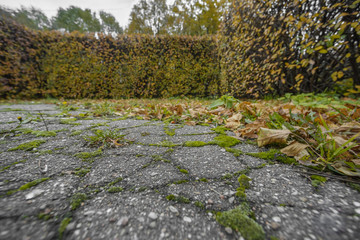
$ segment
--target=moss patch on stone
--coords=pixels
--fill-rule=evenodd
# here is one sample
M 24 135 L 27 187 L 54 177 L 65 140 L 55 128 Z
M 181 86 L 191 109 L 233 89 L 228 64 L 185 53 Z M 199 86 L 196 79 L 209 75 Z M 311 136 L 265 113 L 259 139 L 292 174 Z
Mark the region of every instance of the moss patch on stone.
M 191 202 L 189 199 L 183 196 L 176 196 L 172 194 L 171 194 L 167 196 L 166 195 L 166 199 L 170 201 L 174 201 L 179 203 L 183 203 L 187 204 Z
M 79 135 L 84 131 L 80 130 L 75 130 L 77 131 L 72 131 L 70 135 L 71 136 L 75 136 Z
M 204 146 L 209 144 L 208 143 L 201 141 L 186 141 L 184 144 L 185 147 L 200 147 Z
M 74 194 L 71 200 L 71 210 L 75 210 L 79 207 L 80 207 L 83 202 L 88 199 L 87 195 L 84 193 L 77 193 L 75 194 Z
M 225 147 L 231 147 L 241 142 L 237 139 L 233 137 L 221 134 L 221 135 L 216 136 L 210 143 L 211 144 L 215 144 L 221 147 L 227 148 Z
M 19 191 L 23 191 L 28 189 L 41 183 L 50 179 L 51 178 L 40 178 L 25 184 L 18 188 L 19 189 L 10 190 L 5 194 L 10 195 L 11 195 Z
M 55 137 L 57 135 L 55 131 L 34 131 L 31 133 L 39 137 Z
M 20 150 L 29 151 L 33 150 L 33 149 L 38 147 L 42 144 L 46 142 L 45 140 L 33 140 L 35 141 L 28 142 L 21 144 L 16 147 L 9 149 L 9 151 L 13 151 Z
M 110 187 L 123 180 L 123 178 L 121 177 L 116 178 L 114 181 L 113 181 L 108 184 L 109 188 Z
M 239 232 L 244 239 L 249 240 L 261 240 L 265 239 L 265 235 L 264 231 L 260 225 L 253 220 L 250 216 L 251 215 L 248 207 L 243 205 L 231 210 L 217 213 L 216 218 L 219 224 L 223 225 L 223 226 L 232 228 L 235 231 Z
M 236 157 L 240 157 L 239 156 L 244 154 L 243 151 L 242 151 L 239 149 L 235 149 L 227 147 L 225 148 L 227 152 L 234 153 L 232 154 Z
M 64 231 L 65 233 L 66 228 L 70 222 L 71 222 L 72 218 L 64 218 L 60 224 L 58 231 L 59 233 L 59 239 L 61 240 L 63 237 Z
M 83 160 L 83 161 L 92 162 L 92 159 L 102 154 L 102 150 L 100 149 L 96 150 L 98 151 L 90 152 L 82 152 L 74 154 L 74 156 L 79 158 Z
M 226 134 L 226 131 L 230 129 L 227 129 L 227 128 L 223 126 L 220 126 L 210 129 L 216 133 L 221 134 Z
M 67 119 L 62 119 L 60 120 L 60 124 L 76 125 L 82 125 L 79 123 L 74 122 L 78 120 L 75 118 L 69 118 Z
M 153 146 L 166 147 L 174 147 L 178 146 L 178 144 L 174 144 L 174 143 L 170 141 L 165 140 L 157 144 L 149 144 L 149 146 Z
M 80 177 L 83 177 L 92 170 L 89 170 L 92 168 L 90 167 L 84 167 L 86 168 L 82 168 L 76 169 L 77 170 L 73 173 L 76 175 Z
M 275 160 L 285 164 L 293 164 L 297 165 L 298 164 L 296 160 L 281 153 L 280 150 L 276 149 L 270 149 L 270 150 L 266 152 L 252 153 L 246 153 L 247 155 L 259 158 L 266 160 L 273 161 Z
M 201 209 L 205 209 L 205 205 L 201 202 L 199 201 L 195 201 L 194 205 L 199 208 Z
M 319 187 L 319 186 L 324 184 L 327 180 L 327 178 L 322 176 L 316 175 L 311 175 L 310 178 L 311 178 L 311 182 L 312 186 L 316 188 Z
M 246 199 L 246 195 L 245 190 L 250 188 L 250 183 L 251 179 L 245 175 L 243 173 L 238 179 L 239 184 L 240 186 L 238 187 L 236 192 L 235 195 L 241 199 L 244 200 Z
M 0 172 L 2 172 L 8 169 L 12 166 L 22 163 L 24 163 L 28 160 L 23 160 L 16 162 L 12 163 L 7 166 L 4 167 L 0 169 Z

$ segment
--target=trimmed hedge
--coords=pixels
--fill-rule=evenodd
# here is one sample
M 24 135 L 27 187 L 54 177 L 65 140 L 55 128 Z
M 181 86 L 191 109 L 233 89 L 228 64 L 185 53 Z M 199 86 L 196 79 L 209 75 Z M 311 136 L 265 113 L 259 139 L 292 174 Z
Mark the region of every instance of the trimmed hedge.
M 219 94 L 219 66 L 217 42 L 213 36 L 198 37 L 178 36 L 162 36 L 154 37 L 146 35 L 120 35 L 116 38 L 103 35 L 97 36 L 77 33 L 63 34 L 59 32 L 32 31 L 12 22 L 0 20 L 0 39 L 2 43 L 0 50 L 1 69 L 0 76 L 1 82 L 0 97 L 4 98 L 21 97 L 44 97 L 48 96 L 70 98 L 125 98 L 136 97 L 145 98 L 181 96 L 200 97 Z
M 351 81 L 354 85 L 360 85 L 360 0 L 314 0 L 310 1 L 302 0 L 293 1 L 283 0 L 238 0 L 233 2 L 230 12 L 226 17 L 221 32 L 222 37 L 220 41 L 221 71 L 222 92 L 231 94 L 237 97 L 262 97 L 267 94 L 276 95 L 282 95 L 287 92 L 295 93 L 306 92 L 321 92 L 327 89 L 331 89 L 335 83 L 344 80 Z

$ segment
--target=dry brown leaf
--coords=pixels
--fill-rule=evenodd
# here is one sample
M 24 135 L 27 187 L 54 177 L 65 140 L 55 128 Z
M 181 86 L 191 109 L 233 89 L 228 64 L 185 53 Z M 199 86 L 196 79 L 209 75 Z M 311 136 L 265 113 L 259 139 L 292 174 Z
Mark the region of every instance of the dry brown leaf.
M 227 128 L 232 129 L 236 129 L 242 124 L 240 122 L 227 122 L 225 126 Z
M 260 130 L 258 133 L 258 137 L 257 142 L 259 147 L 261 147 L 269 144 L 276 143 L 282 144 L 286 144 L 288 136 L 291 134 L 291 131 L 287 129 L 281 130 L 277 130 L 265 128 L 260 128 Z
M 331 166 L 333 167 L 338 171 L 348 176 L 351 176 L 360 177 L 360 171 L 358 170 L 354 171 L 350 169 L 347 165 L 344 165 L 340 163 L 336 163 Z
M 227 122 L 239 122 L 242 118 L 243 117 L 241 113 L 236 113 L 238 114 L 235 114 L 231 117 L 227 119 Z
M 305 149 L 310 146 L 307 144 L 300 143 L 296 141 L 294 142 L 288 146 L 282 149 L 281 148 L 281 152 L 287 155 L 287 156 L 291 156 L 293 157 L 297 156 Z
M 195 126 L 196 124 L 196 122 L 194 121 L 186 121 L 185 124 L 189 126 Z
M 342 125 L 336 129 L 335 128 L 335 132 L 339 133 L 340 132 L 349 132 L 356 133 L 360 132 L 360 123 L 356 122 L 349 122 L 347 123 L 346 123 Z

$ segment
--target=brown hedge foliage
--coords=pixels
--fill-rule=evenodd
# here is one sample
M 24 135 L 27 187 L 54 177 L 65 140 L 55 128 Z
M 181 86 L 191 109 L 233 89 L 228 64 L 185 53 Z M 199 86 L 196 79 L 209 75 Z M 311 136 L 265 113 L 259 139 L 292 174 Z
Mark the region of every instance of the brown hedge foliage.
M 222 37 L 220 41 L 221 71 L 222 93 L 226 92 L 238 97 L 260 97 L 268 94 L 281 95 L 287 92 L 297 93 L 302 92 L 320 92 L 326 89 L 331 89 L 335 82 L 345 79 L 351 80 L 354 86 L 360 84 L 360 0 L 297 0 L 293 1 L 285 0 L 238 0 L 233 2 L 231 10 L 225 20 L 221 31 Z
M 35 41 L 36 33 L 22 26 L 18 25 L 13 22 L 6 22 L 0 19 L 0 97 L 13 96 L 24 97 L 37 96 L 41 95 L 41 85 L 39 81 L 41 81 L 38 77 L 38 71 L 40 67 L 40 63 L 39 60 L 41 53 L 39 42 Z
M 48 96 L 70 98 L 125 98 L 136 97 L 145 98 L 183 96 L 202 97 L 219 94 L 219 66 L 217 44 L 215 37 L 159 36 L 155 37 L 144 35 L 119 35 L 116 39 L 110 36 L 74 33 L 68 34 L 63 34 L 59 32 L 34 32 L 10 22 L 0 20 L 0 41 L 7 44 L 1 45 L 1 70 L 0 74 L 1 82 L 1 97 L 43 97 Z

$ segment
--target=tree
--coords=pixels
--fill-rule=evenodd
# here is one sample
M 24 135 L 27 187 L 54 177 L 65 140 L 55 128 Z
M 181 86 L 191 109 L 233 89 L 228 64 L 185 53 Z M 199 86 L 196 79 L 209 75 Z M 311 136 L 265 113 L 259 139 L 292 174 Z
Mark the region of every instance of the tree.
M 118 23 L 115 18 L 112 14 L 104 12 L 105 11 L 100 11 L 100 18 L 102 22 L 101 25 L 101 31 L 105 33 L 109 33 L 122 34 L 123 32 L 122 26 L 121 28 Z
M 132 33 L 151 34 L 155 35 L 164 34 L 168 33 L 167 26 L 168 26 L 169 10 L 165 0 L 151 0 L 149 1 L 145 0 L 141 0 L 138 4 L 134 5 L 134 6 L 130 14 L 130 23 L 126 31 L 131 34 Z
M 11 19 L 32 29 L 39 30 L 46 30 L 51 28 L 51 24 L 49 20 L 45 14 L 39 9 L 37 9 L 33 7 L 27 8 L 21 5 L 21 9 L 14 10 L 3 8 L 0 9 L 0 16 L 6 19 Z
M 52 25 L 53 29 L 64 29 L 69 32 L 75 31 L 84 32 L 100 32 L 101 26 L 99 19 L 96 17 L 96 13 L 92 13 L 90 9 L 81 10 L 83 9 L 74 6 L 70 6 L 68 9 L 59 8 L 56 16 L 52 20 Z

